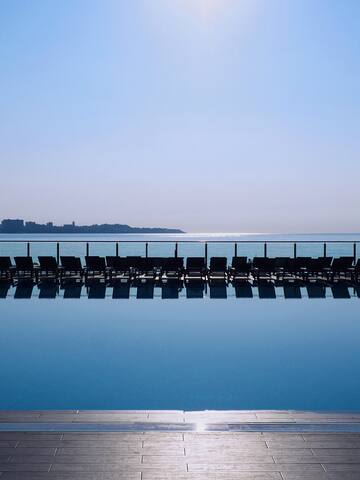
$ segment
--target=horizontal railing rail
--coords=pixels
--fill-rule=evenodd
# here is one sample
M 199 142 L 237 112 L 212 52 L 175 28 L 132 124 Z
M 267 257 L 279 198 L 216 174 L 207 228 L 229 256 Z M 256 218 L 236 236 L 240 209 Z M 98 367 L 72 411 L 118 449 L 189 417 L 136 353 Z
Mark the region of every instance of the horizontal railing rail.
M 154 244 L 163 244 L 174 245 L 174 256 L 178 258 L 179 245 L 184 245 L 195 244 L 204 246 L 204 258 L 208 261 L 208 249 L 209 245 L 220 244 L 233 245 L 233 252 L 234 256 L 238 256 L 238 246 L 247 244 L 252 245 L 263 245 L 263 257 L 268 257 L 268 247 L 272 245 L 280 245 L 280 244 L 292 246 L 292 253 L 294 258 L 297 258 L 298 245 L 322 245 L 323 256 L 327 257 L 328 245 L 352 245 L 352 256 L 356 262 L 357 256 L 357 244 L 360 244 L 360 240 L 290 240 L 238 240 L 201 240 L 203 239 L 190 240 L 105 240 L 60 239 L 0 239 L 0 244 L 25 244 L 27 256 L 31 256 L 31 244 L 54 244 L 56 247 L 56 256 L 58 262 L 60 257 L 60 248 L 61 244 L 83 244 L 85 247 L 85 255 L 90 256 L 90 245 L 95 244 L 113 244 L 115 247 L 115 255 L 119 257 L 119 250 L 122 244 L 143 244 L 145 247 L 145 257 L 149 256 L 149 245 Z

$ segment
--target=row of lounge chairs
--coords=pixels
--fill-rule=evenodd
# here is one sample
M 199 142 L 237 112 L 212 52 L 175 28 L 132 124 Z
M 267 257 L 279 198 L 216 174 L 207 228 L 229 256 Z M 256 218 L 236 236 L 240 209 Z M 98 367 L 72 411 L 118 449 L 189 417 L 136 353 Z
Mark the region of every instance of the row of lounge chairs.
M 36 284 L 33 278 L 23 281 L 18 281 L 15 289 L 10 280 L 0 282 L 0 300 L 5 298 L 9 295 L 16 299 L 32 299 L 34 287 L 37 286 L 35 295 L 39 298 L 49 299 L 61 296 L 65 299 L 78 298 L 85 296 L 91 299 L 101 299 L 109 296 L 115 299 L 128 299 L 134 296 L 139 299 L 152 299 L 159 296 L 164 299 L 176 299 L 181 296 L 191 299 L 202 298 L 208 295 L 210 299 L 225 299 L 229 296 L 239 298 L 252 298 L 256 296 L 261 299 L 274 299 L 278 296 L 288 299 L 300 299 L 306 296 L 310 299 L 323 298 L 329 297 L 329 292 L 334 299 L 348 299 L 352 296 L 360 297 L 360 285 L 354 285 L 350 288 L 345 282 L 337 282 L 328 287 L 323 283 L 319 282 L 309 283 L 303 289 L 299 285 L 281 281 L 277 282 L 262 281 L 254 285 L 247 281 L 241 282 L 235 282 L 232 289 L 224 282 L 218 282 L 210 283 L 208 287 L 206 282 L 189 282 L 185 284 L 185 296 L 182 292 L 184 288 L 184 281 L 162 282 L 147 282 L 143 283 L 115 282 L 109 289 L 109 283 L 91 280 L 87 282 L 43 282 Z
M 349 279 L 357 283 L 360 278 L 360 259 L 355 263 L 353 257 L 344 256 L 339 258 L 325 257 L 314 258 L 306 257 L 291 258 L 287 257 L 254 257 L 251 261 L 246 257 L 233 257 L 230 267 L 226 257 L 212 257 L 208 268 L 204 257 L 188 257 L 185 264 L 183 257 L 153 257 L 85 256 L 85 265 L 82 265 L 80 258 L 73 256 L 61 256 L 59 266 L 54 256 L 38 256 L 38 263 L 33 262 L 32 257 L 14 257 L 14 266 L 10 257 L 0 257 L 0 278 L 34 278 L 38 280 L 49 278 L 84 278 L 94 277 L 112 280 L 117 279 L 125 281 L 130 281 L 135 279 L 148 280 L 160 279 L 165 281 L 184 279 L 188 281 L 206 280 L 213 281 L 242 281 L 250 278 L 256 281 L 277 279 L 310 281 L 320 279 L 324 280 Z

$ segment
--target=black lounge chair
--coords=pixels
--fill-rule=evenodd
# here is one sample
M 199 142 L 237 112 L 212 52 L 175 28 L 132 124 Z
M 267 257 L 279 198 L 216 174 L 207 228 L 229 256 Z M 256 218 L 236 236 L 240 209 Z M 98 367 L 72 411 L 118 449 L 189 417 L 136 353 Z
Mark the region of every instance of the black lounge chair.
M 4 256 L 0 256 L 0 278 L 11 279 L 12 279 L 13 273 L 15 269 L 16 268 L 12 265 L 10 257 Z
M 266 257 L 254 257 L 253 259 L 251 272 L 255 279 L 259 280 L 264 279 L 266 280 L 271 279 L 273 273 L 275 273 L 275 259 Z
M 58 276 L 59 270 L 57 262 L 55 258 L 51 256 L 40 256 L 38 257 L 39 263 L 38 274 L 38 278 L 46 277 L 47 278 L 51 277 L 53 278 L 57 278 Z
M 85 261 L 86 265 L 85 274 L 86 278 L 89 276 L 95 277 L 96 276 L 104 277 L 106 281 L 106 271 L 107 271 L 106 267 L 105 258 L 98 256 L 85 256 Z
M 308 282 L 312 278 L 319 279 L 328 280 L 331 274 L 332 257 L 317 257 L 319 258 L 314 258 L 309 261 L 307 265 L 307 272 L 306 272 Z
M 16 267 L 15 268 L 16 277 L 19 279 L 31 279 L 35 277 L 36 279 L 36 273 L 37 271 L 35 265 L 34 265 L 32 257 L 28 256 L 16 256 L 18 257 L 14 257 Z
M 130 263 L 127 258 L 115 256 L 107 256 L 106 259 L 107 269 L 110 279 L 110 281 L 115 280 L 125 281 L 128 282 L 131 277 L 130 267 Z
M 181 278 L 183 274 L 184 270 L 184 261 L 183 257 L 171 257 L 166 259 L 164 263 L 163 274 L 163 281 L 167 281 L 172 280 L 179 281 Z
M 277 279 L 282 278 L 286 277 L 285 276 L 289 271 L 289 269 L 290 257 L 275 257 L 274 262 L 274 272 L 277 278 Z
M 84 271 L 79 257 L 71 256 L 61 256 L 61 268 L 60 272 L 61 274 L 61 278 L 68 277 L 82 279 Z
M 296 257 L 298 258 L 293 258 L 288 261 L 287 270 L 290 275 L 295 279 L 300 279 L 304 281 L 306 280 L 307 273 L 309 268 L 312 264 L 312 258 L 310 257 Z
M 148 258 L 141 258 L 136 261 L 135 266 L 136 270 L 137 278 L 140 281 L 154 281 L 156 277 L 157 273 L 157 270 L 155 264 L 154 259 L 150 257 L 146 257 Z
M 356 263 L 353 269 L 353 280 L 354 282 L 358 282 L 360 279 L 360 258 L 359 258 Z
M 353 263 L 354 261 L 354 257 L 348 256 L 342 256 L 334 259 L 332 263 L 331 268 L 332 279 L 333 281 L 336 277 L 339 281 L 341 279 L 345 279 L 348 277 L 353 277 L 354 273 L 354 267 Z
M 249 276 L 250 272 L 250 264 L 246 256 L 241 256 L 239 257 L 233 257 L 231 266 L 230 271 L 231 280 L 234 282 L 247 280 Z
M 210 265 L 208 273 L 209 281 L 219 281 L 224 282 L 227 278 L 227 258 L 225 257 L 211 257 L 210 261 Z
M 186 266 L 185 277 L 187 281 L 203 281 L 206 274 L 206 268 L 205 261 L 204 257 L 188 257 L 186 262 Z

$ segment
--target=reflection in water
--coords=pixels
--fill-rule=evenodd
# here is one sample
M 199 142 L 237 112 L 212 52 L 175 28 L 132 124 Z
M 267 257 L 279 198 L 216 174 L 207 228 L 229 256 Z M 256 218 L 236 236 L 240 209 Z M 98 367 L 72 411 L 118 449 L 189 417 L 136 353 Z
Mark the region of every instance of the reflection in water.
M 312 299 L 323 299 L 328 298 L 341 299 L 360 298 L 360 286 L 346 282 L 326 283 L 317 281 L 308 283 L 260 281 L 256 282 L 245 281 L 230 283 L 219 280 L 207 282 L 200 280 L 186 281 L 172 280 L 165 282 L 148 281 L 125 282 L 117 280 L 111 283 L 106 283 L 94 278 L 85 282 L 72 279 L 62 282 L 48 281 L 37 284 L 30 279 L 14 284 L 7 280 L 0 281 L 0 299 L 10 298 L 21 299 L 29 299 L 35 297 L 42 299 L 53 299 L 60 297 L 67 299 L 78 299 L 85 297 L 92 299 L 128 299 L 132 298 L 143 299 L 177 299 L 181 298 L 194 299 L 225 299 L 229 298 L 248 299 L 252 298 L 269 299 L 283 298 L 290 300 L 305 298 Z

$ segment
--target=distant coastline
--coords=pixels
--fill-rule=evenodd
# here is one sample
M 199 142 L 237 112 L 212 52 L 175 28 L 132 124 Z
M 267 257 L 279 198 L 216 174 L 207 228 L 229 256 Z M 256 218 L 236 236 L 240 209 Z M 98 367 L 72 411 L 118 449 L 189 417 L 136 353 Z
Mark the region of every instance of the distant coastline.
M 157 234 L 162 233 L 166 234 L 179 233 L 184 233 L 183 230 L 158 227 L 134 227 L 124 224 L 105 224 L 83 225 L 76 225 L 74 222 L 60 226 L 55 225 L 51 222 L 44 224 L 40 224 L 30 221 L 25 221 L 21 219 L 3 219 L 0 225 L 0 234 L 85 234 L 145 234 L 152 233 Z

